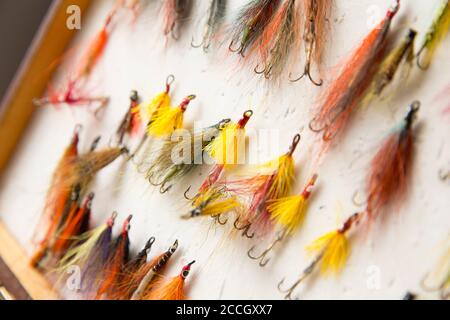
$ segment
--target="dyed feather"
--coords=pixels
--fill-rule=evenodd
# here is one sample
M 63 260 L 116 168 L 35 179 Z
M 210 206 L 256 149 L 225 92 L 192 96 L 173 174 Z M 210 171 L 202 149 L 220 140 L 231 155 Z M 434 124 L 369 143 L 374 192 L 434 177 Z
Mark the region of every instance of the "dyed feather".
M 95 290 L 96 281 L 98 276 L 102 273 L 110 255 L 112 232 L 112 228 L 118 213 L 113 213 L 106 223 L 81 235 L 76 239 L 76 243 L 68 251 L 60 261 L 57 270 L 61 275 L 66 274 L 72 267 L 76 266 L 80 268 L 82 272 L 82 281 L 81 286 L 87 297 Z
M 63 224 L 55 242 L 53 245 L 52 252 L 57 255 L 59 255 L 66 252 L 66 251 L 71 245 L 77 237 L 84 233 L 88 231 L 89 221 L 91 214 L 91 208 L 94 195 L 92 192 L 87 197 L 84 204 L 81 208 L 77 205 L 75 209 L 70 212 L 66 220 Z
M 290 53 L 298 47 L 299 41 L 299 21 L 300 19 L 295 0 L 288 0 L 284 2 L 265 28 L 258 47 L 260 54 L 260 58 L 263 64 L 264 68 L 261 70 L 254 69 L 257 73 L 262 74 L 268 79 L 269 78 L 279 79 L 282 74 L 284 69 L 288 62 Z
M 252 0 L 242 8 L 236 20 L 232 33 L 232 40 L 229 46 L 229 51 L 236 52 L 243 56 L 247 50 L 252 51 L 254 50 L 253 46 L 257 46 L 259 44 L 259 40 L 265 28 L 272 18 L 280 2 L 279 0 Z M 233 48 L 236 44 L 240 44 L 237 48 Z
M 386 206 L 394 202 L 398 203 L 405 197 L 408 185 L 408 177 L 411 172 L 411 168 L 414 150 L 414 133 L 412 125 L 419 109 L 420 103 L 416 101 L 412 103 L 411 107 L 402 123 L 386 138 L 379 150 L 371 161 L 370 170 L 366 178 L 367 212 L 370 218 L 376 218 Z
M 319 132 L 323 132 L 323 140 L 328 141 L 332 139 L 344 130 L 348 123 L 353 111 L 359 104 L 370 84 L 376 71 L 376 68 L 382 59 L 386 42 L 386 37 L 390 28 L 391 22 L 398 11 L 400 1 L 397 0 L 395 6 L 391 7 L 382 21 L 366 36 L 362 42 L 345 63 L 343 69 L 340 74 L 326 90 L 322 99 L 319 111 L 310 124 L 311 131 Z
M 140 109 L 138 92 L 133 90 L 130 95 L 130 105 L 118 128 L 116 132 L 117 140 L 118 145 L 123 145 L 125 135 L 134 136 L 138 134 L 140 129 L 141 124 Z
M 131 214 L 124 222 L 121 233 L 116 240 L 107 263 L 106 262 L 105 271 L 103 277 L 101 280 L 95 299 L 106 299 L 110 298 L 116 291 L 116 286 L 120 281 L 123 270 L 127 263 L 129 258 L 129 238 L 128 234 L 130 226 L 130 221 L 132 217 Z
M 148 126 L 147 130 L 147 134 L 154 137 L 161 138 L 166 137 L 171 135 L 174 131 L 183 127 L 184 113 L 186 111 L 187 107 L 192 100 L 195 99 L 195 95 L 190 95 L 183 100 L 179 106 L 175 107 L 170 107 L 162 109 L 158 109 L 155 115 L 152 123 Z
M 403 67 L 405 67 L 405 71 L 407 75 L 412 66 L 414 57 L 414 43 L 417 33 L 415 30 L 409 29 L 408 33 L 405 38 L 399 45 L 393 48 L 383 61 L 372 82 L 365 99 L 367 103 L 375 97 L 379 97 L 386 88 L 391 84 L 398 72 Z
M 185 300 L 186 296 L 184 291 L 185 281 L 190 271 L 191 265 L 195 263 L 195 261 L 193 261 L 185 266 L 183 268 L 181 273 L 167 282 L 163 279 L 162 279 L 154 283 L 154 289 L 150 290 L 148 295 L 143 300 Z
M 179 32 L 182 28 L 184 23 L 188 18 L 191 12 L 192 6 L 192 0 L 165 0 L 164 3 L 164 9 L 163 7 L 165 17 L 164 22 L 163 32 L 165 36 L 171 34 L 174 39 L 179 39 Z
M 147 295 L 149 286 L 158 274 L 162 271 L 169 261 L 172 255 L 174 254 L 178 247 L 178 241 L 176 240 L 172 246 L 164 253 L 156 257 L 139 269 L 133 278 L 132 282 L 133 284 L 132 286 L 134 290 L 131 296 L 131 300 L 139 300 L 143 297 Z
M 307 202 L 310 196 L 318 175 L 314 175 L 300 195 L 285 197 L 267 202 L 270 204 L 266 207 L 271 215 L 272 221 L 280 225 L 285 230 L 288 235 L 291 234 L 300 227 L 304 220 L 307 209 Z
M 214 137 L 221 131 L 230 120 L 226 119 L 215 125 L 205 128 L 199 133 L 190 132 L 188 136 L 184 134 L 178 137 L 174 137 L 164 141 L 162 147 L 156 152 L 159 154 L 152 162 L 146 172 L 146 177 L 152 185 L 160 187 L 160 192 L 165 193 L 178 181 L 184 177 L 196 167 L 203 163 L 203 157 L 205 149 L 214 141 Z
M 260 236 L 267 234 L 273 227 L 270 214 L 268 210 L 269 203 L 273 201 L 287 196 L 291 190 L 295 177 L 295 166 L 293 154 L 300 140 L 300 135 L 296 135 L 288 152 L 274 160 L 260 166 L 259 169 L 262 173 L 254 177 L 227 183 L 234 189 L 244 189 L 240 192 L 246 192 L 250 194 L 251 200 L 249 207 L 243 215 L 239 219 L 241 222 L 250 224 L 252 230 Z
M 425 37 L 424 41 L 419 50 L 417 56 L 417 64 L 422 70 L 428 69 L 432 61 L 432 59 L 435 53 L 442 41 L 448 33 L 450 26 L 450 2 L 447 0 L 443 0 L 441 6 L 438 11 L 437 15 L 435 19 L 432 23 Z

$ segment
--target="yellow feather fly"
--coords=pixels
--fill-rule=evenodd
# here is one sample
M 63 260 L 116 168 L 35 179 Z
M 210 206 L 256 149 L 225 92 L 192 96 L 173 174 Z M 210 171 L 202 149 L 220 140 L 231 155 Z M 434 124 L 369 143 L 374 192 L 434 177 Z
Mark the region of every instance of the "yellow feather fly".
M 229 166 L 241 163 L 241 155 L 245 153 L 245 126 L 253 113 L 250 109 L 244 113 L 244 114 L 242 119 L 237 123 L 229 122 L 216 138 L 213 141 L 206 150 L 211 157 L 215 160 L 217 164 L 222 165 Z
M 283 227 L 288 235 L 291 234 L 300 227 L 304 220 L 306 214 L 308 201 L 313 187 L 317 178 L 317 173 L 311 179 L 308 184 L 300 195 L 291 196 L 273 200 L 269 202 L 268 210 L 271 215 L 271 219 Z
M 171 101 L 170 92 L 171 84 L 174 82 L 175 78 L 172 74 L 167 77 L 166 83 L 166 87 L 165 91 L 160 93 L 153 98 L 144 108 L 144 106 L 140 106 L 140 110 L 141 109 L 145 110 L 146 116 L 148 119 L 149 124 L 152 120 L 153 122 L 156 111 L 162 109 L 167 108 L 171 105 Z
M 195 99 L 195 95 L 190 95 L 185 98 L 179 106 L 175 107 L 169 107 L 161 109 L 158 109 L 154 115 L 153 121 L 148 125 L 147 130 L 147 134 L 156 137 L 160 138 L 165 137 L 173 133 L 174 131 L 183 127 L 184 113 L 189 103 L 194 99 Z
M 357 224 L 360 220 L 362 214 L 356 213 L 347 219 L 342 228 L 328 233 L 320 237 L 307 247 L 306 250 L 311 253 L 317 254 L 321 259 L 321 274 L 332 273 L 336 274 L 341 271 L 345 264 L 349 254 L 350 246 L 347 238 L 347 234 L 354 224 Z

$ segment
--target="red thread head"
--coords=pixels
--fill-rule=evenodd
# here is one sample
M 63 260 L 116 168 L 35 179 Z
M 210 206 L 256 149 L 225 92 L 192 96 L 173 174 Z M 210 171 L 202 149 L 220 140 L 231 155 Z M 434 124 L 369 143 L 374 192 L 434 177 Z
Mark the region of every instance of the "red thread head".
M 108 220 L 107 223 L 108 227 L 112 227 L 114 225 L 115 219 L 116 219 L 118 214 L 117 212 L 113 212 L 111 216 Z
M 189 274 L 192 264 L 196 263 L 195 262 L 195 260 L 191 262 L 185 266 L 184 266 L 180 275 L 183 279 L 187 279 L 186 278 Z
M 170 75 L 166 78 L 166 88 L 165 92 L 167 95 L 170 91 L 171 85 L 175 80 L 174 74 L 173 76 L 172 74 Z
M 124 221 L 122 229 L 122 233 L 124 234 L 128 232 L 130 228 L 130 222 L 132 218 L 132 215 L 129 215 L 125 221 Z
M 359 221 L 361 217 L 361 214 L 359 213 L 355 213 L 347 219 L 344 223 L 342 227 L 338 232 L 342 234 L 344 234 L 351 229 L 351 228 L 356 222 L 356 225 Z
M 87 197 L 85 201 L 84 207 L 90 209 L 95 195 L 92 191 Z
M 252 116 L 253 115 L 253 111 L 252 110 L 248 110 L 244 112 L 243 117 L 239 120 L 238 125 L 240 129 L 245 128 L 245 127 L 249 120 Z
M 185 98 L 184 99 L 181 103 L 179 107 L 180 107 L 183 112 L 187 109 L 187 107 L 191 101 L 195 99 L 196 97 L 197 96 L 193 94 L 191 95 L 190 95 Z
M 316 174 L 314 174 L 310 180 L 307 185 L 304 189 L 302 193 L 302 195 L 304 199 L 308 199 L 309 198 L 311 194 L 316 181 L 317 181 L 318 175 Z
M 400 6 L 400 0 L 396 0 L 396 2 L 392 4 L 392 5 L 388 11 L 387 13 L 387 17 L 390 19 L 392 19 L 396 14 L 399 10 Z

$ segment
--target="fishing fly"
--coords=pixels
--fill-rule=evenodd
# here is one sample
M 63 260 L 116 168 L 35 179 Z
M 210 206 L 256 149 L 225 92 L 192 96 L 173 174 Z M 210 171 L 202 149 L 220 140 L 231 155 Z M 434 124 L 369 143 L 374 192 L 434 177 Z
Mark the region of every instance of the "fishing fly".
M 272 18 L 281 0 L 252 0 L 241 9 L 235 22 L 235 26 L 233 26 L 232 39 L 228 49 L 232 52 L 235 52 L 239 54 L 243 57 L 247 50 L 253 50 L 258 43 L 261 36 L 265 28 Z
M 111 250 L 112 230 L 118 213 L 114 212 L 113 213 L 110 218 L 103 224 L 79 236 L 76 240 L 76 244 L 71 247 L 59 262 L 57 270 L 61 275 L 67 274 L 71 267 L 78 266 L 81 270 L 81 287 L 85 292 L 85 294 L 88 298 L 92 292 L 96 292 L 97 278 L 103 271 L 110 255 Z
M 230 119 L 225 119 L 212 126 L 203 129 L 198 133 L 191 131 L 186 134 L 184 133 L 178 137 L 173 137 L 164 141 L 162 147 L 157 151 L 158 155 L 146 171 L 146 177 L 153 186 L 159 187 L 161 193 L 165 193 L 169 191 L 173 185 L 184 177 L 196 167 L 203 163 L 203 156 L 205 151 L 220 131 L 224 129 L 226 125 L 230 122 Z
M 144 300 L 186 300 L 185 287 L 185 281 L 189 274 L 192 266 L 196 261 L 193 261 L 183 267 L 181 273 L 177 276 L 167 281 L 163 279 L 155 282 L 153 290 L 152 288 L 146 297 L 144 297 Z
M 344 265 L 348 256 L 349 250 L 349 244 L 348 235 L 353 228 L 357 226 L 361 218 L 361 214 L 357 213 L 348 218 L 345 222 L 342 227 L 334 231 L 328 233 L 314 241 L 314 242 L 306 248 L 310 253 L 315 254 L 315 258 L 312 261 L 303 271 L 300 277 L 287 289 L 283 289 L 284 279 L 281 280 L 278 285 L 278 289 L 285 294 L 285 298 L 290 300 L 294 297 L 292 295 L 297 287 L 315 271 L 319 267 L 322 274 L 332 273 L 336 274 L 340 272 Z
M 440 44 L 445 37 L 449 30 L 450 26 L 450 2 L 447 0 L 443 0 L 441 5 L 434 20 L 425 36 L 425 38 L 417 54 L 417 65 L 420 69 L 424 70 L 428 69 L 432 61 L 434 55 Z
M 149 262 L 139 269 L 136 273 L 133 279 L 133 289 L 131 297 L 131 300 L 140 300 L 148 294 L 149 290 L 149 286 L 153 281 L 161 272 L 168 263 L 170 259 L 177 249 L 178 247 L 178 241 L 176 240 L 173 244 L 167 251 L 160 255 L 154 258 Z
M 110 256 L 106 264 L 104 273 L 95 297 L 96 300 L 100 299 L 109 298 L 116 292 L 116 286 L 119 282 L 124 269 L 129 260 L 129 245 L 130 247 L 129 237 L 130 221 L 133 215 L 129 215 L 123 224 L 121 233 L 115 242 L 111 250 Z
M 251 200 L 247 210 L 235 220 L 234 225 L 237 230 L 242 230 L 244 235 L 251 238 L 256 234 L 261 237 L 266 235 L 272 230 L 273 226 L 270 214 L 268 210 L 268 205 L 273 201 L 287 196 L 290 192 L 295 179 L 295 163 L 293 155 L 301 139 L 300 133 L 294 137 L 288 152 L 269 162 L 258 166 L 258 173 L 254 176 L 245 179 L 229 182 L 228 184 L 231 188 L 250 195 Z
M 308 201 L 310 197 L 318 175 L 314 174 L 300 194 L 293 196 L 289 196 L 267 202 L 269 203 L 267 209 L 270 214 L 272 222 L 279 226 L 281 230 L 278 231 L 274 241 L 261 253 L 257 256 L 255 256 L 251 253 L 255 250 L 256 246 L 252 247 L 248 252 L 249 257 L 254 260 L 259 260 L 259 266 L 264 267 L 271 260 L 266 256 L 274 249 L 276 245 L 284 240 L 286 236 L 292 235 L 303 223 L 306 214 Z
M 164 19 L 163 34 L 166 36 L 171 35 L 173 39 L 178 40 L 179 38 L 179 33 L 183 23 L 189 18 L 191 12 L 192 6 L 192 0 L 166 0 L 163 5 L 164 15 L 165 15 Z
M 237 209 L 238 203 L 236 197 L 232 196 L 227 192 L 227 188 L 222 186 L 218 183 L 226 170 L 229 170 L 242 161 L 242 157 L 245 152 L 245 128 L 254 112 L 248 109 L 237 123 L 228 121 L 224 126 L 217 137 L 207 146 L 206 150 L 211 157 L 216 163 L 198 190 L 197 194 L 193 198 L 189 198 L 187 195 L 191 187 L 186 190 L 184 194 L 185 198 L 191 201 L 193 208 L 189 214 L 184 216 L 184 218 L 195 217 L 209 213 L 216 217 L 226 213 L 231 209 Z
M 366 179 L 366 209 L 360 213 L 356 213 L 348 218 L 340 229 L 328 233 L 314 241 L 307 249 L 310 253 L 314 253 L 315 257 L 295 283 L 287 289 L 282 289 L 283 279 L 279 284 L 279 290 L 286 294 L 285 299 L 291 299 L 295 289 L 320 265 L 322 273 L 338 273 L 345 265 L 350 249 L 348 233 L 364 221 L 370 222 L 377 218 L 387 206 L 397 203 L 404 198 L 407 190 L 407 179 L 411 170 L 414 142 L 413 123 L 421 103 L 414 101 L 411 105 L 404 119 L 385 140 L 373 158 Z
M 319 111 L 310 123 L 309 126 L 311 130 L 318 133 L 323 132 L 322 139 L 326 142 L 331 140 L 341 133 L 348 123 L 353 111 L 360 102 L 371 82 L 381 59 L 382 59 L 387 37 L 390 27 L 392 21 L 399 9 L 400 0 L 397 0 L 393 6 L 388 10 L 386 15 L 382 20 L 363 40 L 360 45 L 351 55 L 344 65 L 343 69 L 335 80 L 325 91 L 321 99 Z
M 412 67 L 414 59 L 414 43 L 417 33 L 414 29 L 409 29 L 404 39 L 395 47 L 388 54 L 381 64 L 376 74 L 366 95 L 367 102 L 371 100 L 375 97 L 379 97 L 387 87 L 391 84 L 399 70 L 403 69 L 403 70 L 407 76 Z
M 266 79 L 272 78 L 279 79 L 289 59 L 290 52 L 298 46 L 299 30 L 299 14 L 297 9 L 295 0 L 288 0 L 283 2 L 283 3 L 274 16 L 266 26 L 259 42 L 259 46 L 260 58 L 263 63 L 263 68 L 258 71 L 259 65 L 255 67 L 255 72 L 258 74 L 263 74 Z
M 205 54 L 210 49 L 211 43 L 217 35 L 219 29 L 223 22 L 225 15 L 226 10 L 227 0 L 211 0 L 209 6 L 206 23 L 204 27 L 202 39 L 201 43 L 195 45 L 194 38 L 192 38 L 191 47 L 198 48 L 202 47 Z
M 313 78 L 311 74 L 311 67 L 313 63 L 319 67 L 322 65 L 322 61 L 326 40 L 326 35 L 328 30 L 327 25 L 330 15 L 333 2 L 328 0 L 303 0 L 306 19 L 304 24 L 303 39 L 305 47 L 306 59 L 303 73 L 297 78 L 291 80 L 292 82 L 296 82 L 306 77 L 316 86 L 321 86 L 323 83 L 322 78 L 318 81 Z
M 140 104 L 139 107 L 140 110 L 144 110 L 148 120 L 147 121 L 146 129 L 142 138 L 140 142 L 135 150 L 131 156 L 132 158 L 138 153 L 148 140 L 149 136 L 148 132 L 154 121 L 157 114 L 163 112 L 163 110 L 171 106 L 171 101 L 170 94 L 171 86 L 175 80 L 175 78 L 173 75 L 169 75 L 166 79 L 165 87 L 164 91 L 158 94 L 146 105 Z
M 140 129 L 141 121 L 139 100 L 139 96 L 137 91 L 133 90 L 130 95 L 130 105 L 117 130 L 116 131 L 117 145 L 123 145 L 125 135 L 134 136 L 138 134 Z

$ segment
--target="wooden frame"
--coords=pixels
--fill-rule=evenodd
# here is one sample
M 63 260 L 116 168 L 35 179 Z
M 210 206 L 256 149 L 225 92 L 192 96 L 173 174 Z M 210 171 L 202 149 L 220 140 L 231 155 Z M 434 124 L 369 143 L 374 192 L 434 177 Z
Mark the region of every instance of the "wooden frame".
M 34 39 L 23 62 L 2 102 L 0 110 L 0 176 L 5 169 L 31 120 L 36 107 L 32 102 L 33 98 L 42 96 L 51 77 L 48 68 L 52 63 L 62 56 L 68 45 L 76 33 L 76 30 L 70 30 L 66 27 L 67 13 L 67 7 L 74 4 L 79 6 L 83 14 L 87 11 L 91 0 L 55 0 Z M 28 258 L 25 252 L 0 222 L 0 255 L 22 285 L 33 299 L 57 299 L 58 297 L 44 277 L 40 273 L 29 266 Z

